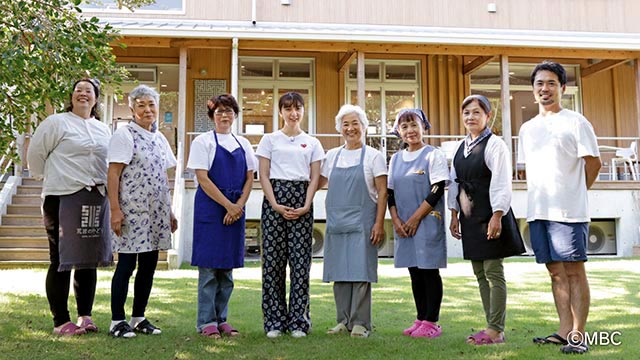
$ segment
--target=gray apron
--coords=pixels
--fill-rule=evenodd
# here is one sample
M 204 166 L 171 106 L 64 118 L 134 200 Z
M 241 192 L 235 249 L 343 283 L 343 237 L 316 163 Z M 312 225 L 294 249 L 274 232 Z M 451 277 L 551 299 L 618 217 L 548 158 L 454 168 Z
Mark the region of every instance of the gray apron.
M 327 218 L 324 251 L 324 258 L 323 281 L 358 282 L 377 282 L 377 247 L 371 244 L 371 230 L 375 222 L 377 207 L 376 203 L 370 198 L 365 180 L 363 163 L 365 156 L 366 146 L 363 143 L 359 165 L 346 168 L 337 168 L 337 164 L 342 148 L 337 152 L 329 180 L 328 190 L 325 203 Z
M 430 269 L 445 268 L 447 262 L 446 237 L 444 223 L 444 197 L 442 197 L 431 212 L 422 219 L 414 236 L 406 238 L 399 237 L 394 230 L 395 242 L 394 266 L 398 268 L 407 267 L 417 267 L 421 269 Z M 426 158 L 427 154 L 435 149 L 428 144 L 421 150 L 421 154 L 414 161 L 404 162 L 401 151 L 394 154 L 392 173 L 397 214 L 404 223 L 409 219 L 427 197 L 431 190 L 431 185 L 429 177 L 429 162 Z

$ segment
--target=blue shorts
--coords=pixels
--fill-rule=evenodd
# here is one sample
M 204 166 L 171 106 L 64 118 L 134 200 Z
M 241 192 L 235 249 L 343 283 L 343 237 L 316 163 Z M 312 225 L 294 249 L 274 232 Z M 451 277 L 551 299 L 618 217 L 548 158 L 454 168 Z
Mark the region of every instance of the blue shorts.
M 536 220 L 529 223 L 529 227 L 531 243 L 536 259 L 537 263 L 564 262 L 587 261 L 587 245 L 589 226 L 589 222 L 581 223 L 571 223 L 542 220 Z

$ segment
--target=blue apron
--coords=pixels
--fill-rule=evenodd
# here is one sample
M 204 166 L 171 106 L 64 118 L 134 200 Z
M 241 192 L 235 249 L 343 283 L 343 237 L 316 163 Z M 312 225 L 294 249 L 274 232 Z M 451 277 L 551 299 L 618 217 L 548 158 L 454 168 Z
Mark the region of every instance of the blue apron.
M 395 234 L 394 255 L 394 267 L 417 267 L 421 269 L 430 269 L 445 268 L 447 260 L 446 243 L 446 235 L 444 225 L 444 197 L 442 197 L 431 212 L 422 219 L 414 237 L 402 238 Z M 427 145 L 421 150 L 421 154 L 414 160 L 407 162 L 403 160 L 401 150 L 394 155 L 392 174 L 397 213 L 401 220 L 405 222 L 409 219 L 427 197 L 431 190 L 431 185 L 429 177 L 429 162 L 426 158 L 428 153 L 434 150 L 433 146 Z
M 346 168 L 336 167 L 342 148 L 336 155 L 331 173 L 325 202 L 327 218 L 324 251 L 323 281 L 360 282 L 377 282 L 377 247 L 371 244 L 371 230 L 375 222 L 377 205 L 370 197 L 365 179 L 363 163 L 367 146 L 363 144 L 359 165 Z
M 245 215 L 231 225 L 223 225 L 223 219 L 227 212 L 225 208 L 209 197 L 199 185 L 194 200 L 193 248 L 191 264 L 195 266 L 219 269 L 229 269 L 243 267 L 244 261 Z M 247 167 L 245 152 L 236 137 L 232 135 L 240 147 L 231 152 L 219 145 L 216 132 L 212 131 L 217 146 L 215 156 L 208 173 L 208 177 L 229 200 L 234 203 L 241 197 L 243 187 L 246 181 Z

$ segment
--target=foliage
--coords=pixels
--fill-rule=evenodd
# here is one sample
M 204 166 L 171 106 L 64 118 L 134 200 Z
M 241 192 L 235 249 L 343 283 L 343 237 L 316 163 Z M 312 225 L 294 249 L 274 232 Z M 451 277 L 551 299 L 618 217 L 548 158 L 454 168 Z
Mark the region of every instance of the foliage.
M 91 77 L 99 79 L 104 84 L 118 85 L 127 75 L 125 69 L 117 65 L 109 43 L 116 41 L 118 35 L 114 28 L 107 24 L 101 24 L 96 17 L 89 18 L 82 16 L 80 6 L 83 0 L 0 0 L 0 149 L 5 149 L 16 133 L 28 131 L 30 120 L 34 115 L 37 123 L 53 110 L 60 111 L 68 100 L 73 82 L 82 77 Z M 120 0 L 121 5 L 131 8 L 147 4 L 151 0 Z

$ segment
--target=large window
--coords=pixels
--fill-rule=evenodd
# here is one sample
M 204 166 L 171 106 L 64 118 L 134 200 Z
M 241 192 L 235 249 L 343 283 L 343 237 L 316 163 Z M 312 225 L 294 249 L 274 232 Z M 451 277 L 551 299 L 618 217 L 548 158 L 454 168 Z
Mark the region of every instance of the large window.
M 300 127 L 306 132 L 315 133 L 314 112 L 314 64 L 313 59 L 299 58 L 269 58 L 241 57 L 239 63 L 239 103 L 242 110 L 239 117 L 240 132 L 244 135 L 253 143 L 257 143 L 263 134 L 272 132 L 282 127 L 278 112 L 278 101 L 281 95 L 291 91 L 300 92 L 305 102 L 305 113 Z
M 136 12 L 151 13 L 184 13 L 185 6 L 184 5 L 185 0 L 155 0 L 155 2 L 151 4 L 143 6 L 135 10 Z M 80 6 L 83 10 L 91 12 L 95 11 L 98 12 L 119 12 L 124 11 L 131 12 L 127 9 L 119 9 L 116 0 L 102 0 L 89 3 L 84 3 Z
M 389 157 L 398 149 L 400 142 L 395 135 L 390 134 L 397 113 L 404 108 L 420 107 L 420 61 L 392 60 L 365 60 L 365 109 L 369 121 L 368 138 L 367 143 L 371 146 L 379 149 Z M 357 63 L 353 61 L 346 76 L 347 90 L 347 97 L 352 104 L 357 104 Z
M 530 76 L 536 64 L 511 63 L 509 67 L 510 108 L 512 133 L 516 136 L 522 123 L 538 115 L 538 106 L 535 101 L 530 80 Z M 491 101 L 494 108 L 495 117 L 490 125 L 494 133 L 502 135 L 502 122 L 500 80 L 500 67 L 498 63 L 491 63 L 474 72 L 471 76 L 471 93 L 484 95 Z M 563 65 L 567 73 L 566 91 L 562 99 L 562 107 L 580 112 L 579 83 L 579 67 L 575 65 Z

